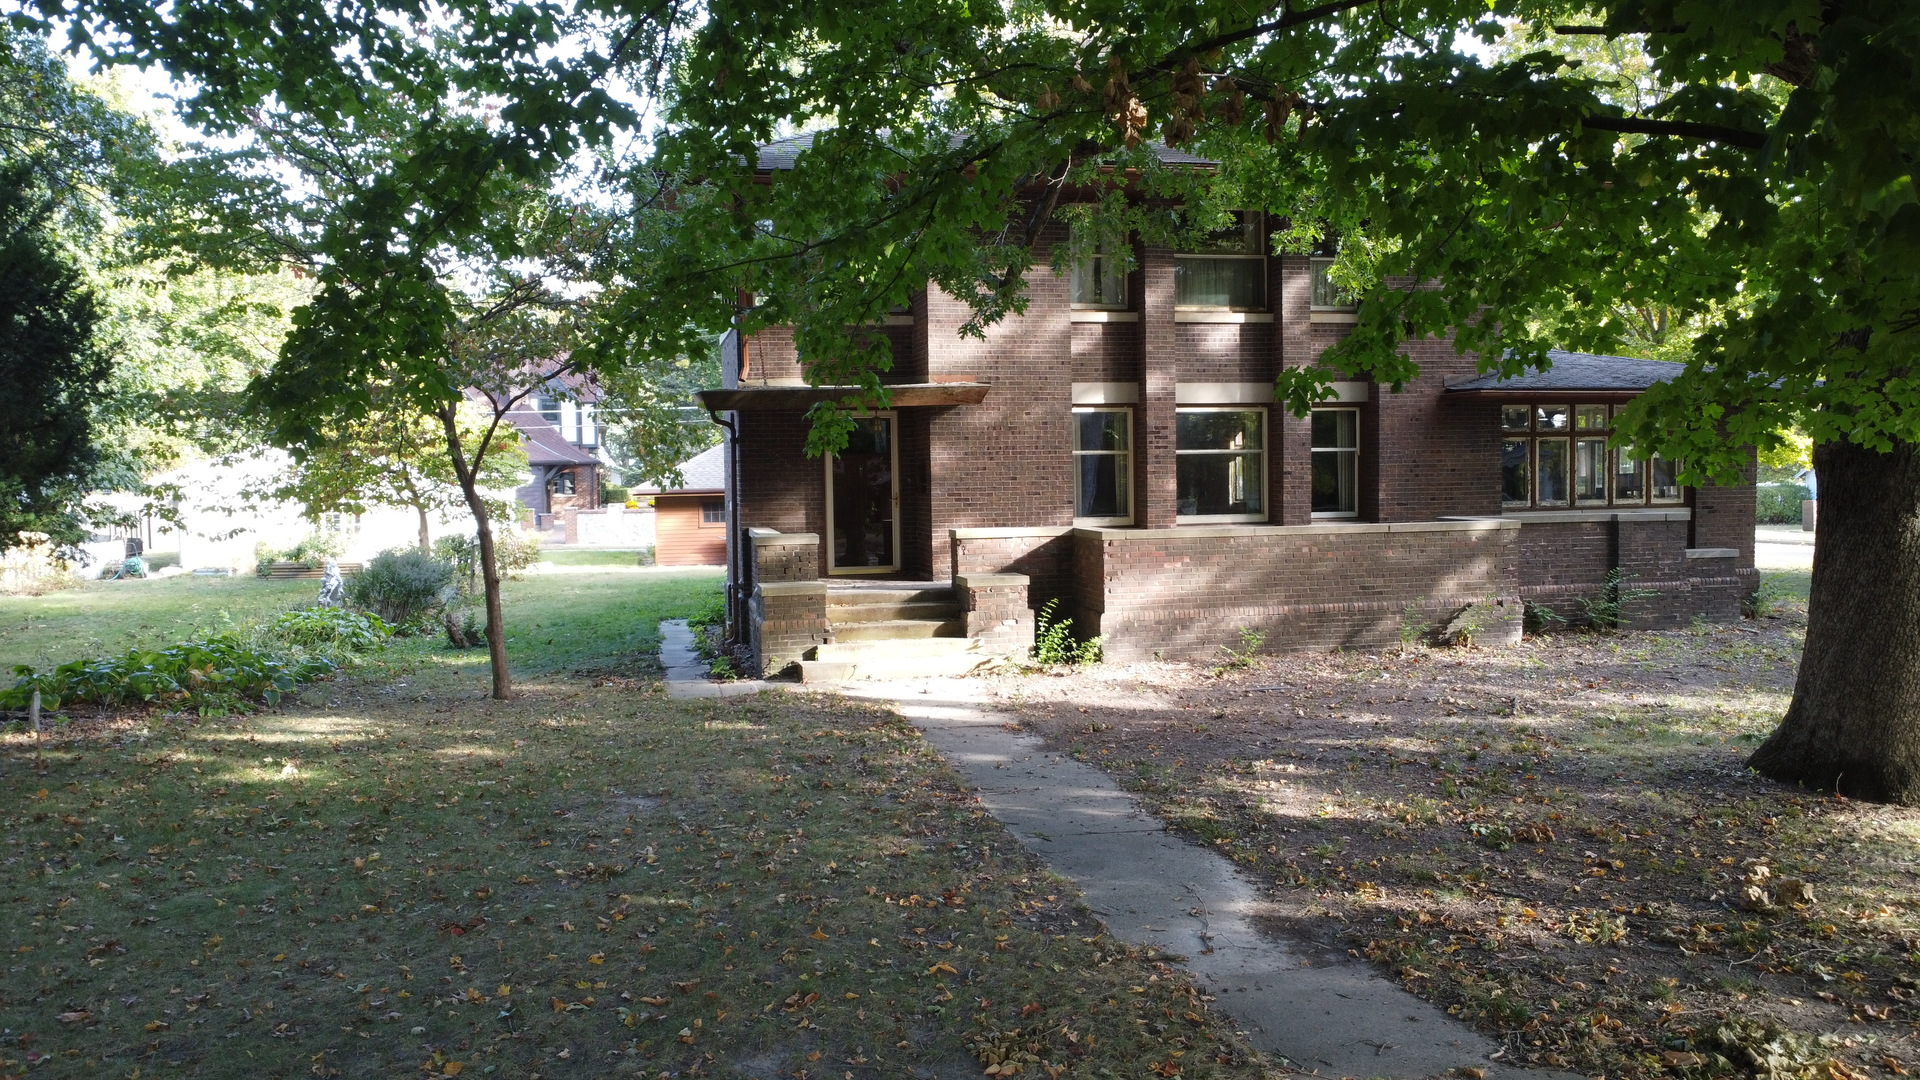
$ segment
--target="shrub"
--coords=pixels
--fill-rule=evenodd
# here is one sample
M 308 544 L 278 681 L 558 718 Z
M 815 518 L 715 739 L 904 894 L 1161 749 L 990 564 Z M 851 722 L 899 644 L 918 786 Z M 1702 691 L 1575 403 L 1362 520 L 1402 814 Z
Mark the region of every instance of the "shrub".
M 538 538 L 512 527 L 498 527 L 494 533 L 494 542 L 496 566 L 503 578 L 514 578 L 539 561 L 540 549 Z M 479 552 L 477 536 L 443 536 L 432 544 L 434 557 L 451 565 L 456 576 L 465 580 L 468 593 L 478 592 Z
M 629 501 L 630 493 L 628 488 L 620 486 L 602 486 L 602 506 L 622 506 Z
M 254 699 L 273 704 L 301 683 L 333 671 L 337 664 L 316 655 L 287 660 L 247 647 L 236 634 L 225 634 L 160 650 L 136 650 L 119 657 L 69 662 L 41 674 L 25 664 L 15 668 L 15 684 L 0 694 L 0 708 L 26 709 L 35 690 L 40 691 L 44 709 L 56 709 L 66 703 L 117 705 L 163 702 L 196 709 L 205 716 L 235 711 Z
M 1102 641 L 1098 637 L 1085 641 L 1076 641 L 1071 634 L 1072 619 L 1054 620 L 1054 610 L 1058 603 L 1057 599 L 1050 599 L 1036 612 L 1035 644 L 1033 648 L 1033 659 L 1043 665 L 1096 663 L 1102 658 Z
M 372 612 L 399 632 L 414 630 L 445 603 L 454 575 L 454 565 L 412 548 L 384 551 L 373 558 L 364 569 L 350 576 L 346 583 L 347 598 L 354 607 Z
M 1756 521 L 1765 524 L 1800 524 L 1802 520 L 1802 502 L 1809 498 L 1809 490 L 1803 485 L 1794 483 L 1760 484 L 1756 489 Z
M 292 609 L 277 616 L 262 627 L 258 635 L 260 639 L 314 649 L 342 649 L 355 652 L 371 650 L 383 646 L 392 633 L 391 628 L 376 615 L 335 608 Z

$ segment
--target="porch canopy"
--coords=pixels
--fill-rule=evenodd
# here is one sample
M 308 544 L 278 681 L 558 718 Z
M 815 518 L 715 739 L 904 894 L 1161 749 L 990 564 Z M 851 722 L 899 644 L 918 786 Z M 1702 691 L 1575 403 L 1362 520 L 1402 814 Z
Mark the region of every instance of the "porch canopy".
M 1535 399 L 1547 395 L 1575 396 L 1588 401 L 1626 401 L 1658 383 L 1671 381 L 1686 368 L 1682 363 L 1552 350 L 1548 354 L 1552 367 L 1507 378 L 1492 372 L 1446 386 L 1446 393 L 1493 399 Z
M 852 386 L 769 385 L 745 385 L 734 389 L 711 389 L 699 391 L 697 395 L 703 406 L 712 412 L 731 411 L 803 411 L 820 402 L 838 401 L 864 393 L 861 388 Z M 991 385 L 978 382 L 940 382 L 934 383 L 889 384 L 890 407 L 936 407 L 980 404 L 984 399 Z

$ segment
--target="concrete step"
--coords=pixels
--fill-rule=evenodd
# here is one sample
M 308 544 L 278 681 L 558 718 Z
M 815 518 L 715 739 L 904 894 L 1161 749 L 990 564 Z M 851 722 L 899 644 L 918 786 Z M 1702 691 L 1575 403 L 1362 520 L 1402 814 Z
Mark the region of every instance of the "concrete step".
M 965 632 L 965 620 L 961 618 L 938 620 L 885 620 L 864 622 L 835 623 L 829 616 L 829 634 L 835 642 L 868 641 L 883 641 L 938 638 L 961 639 Z
M 947 621 L 963 617 L 963 611 L 957 600 L 941 601 L 873 602 L 847 605 L 828 604 L 827 613 L 829 623 L 837 625 L 844 624 L 887 621 Z
M 964 652 L 946 655 L 930 655 L 850 660 L 804 660 L 799 663 L 802 684 L 819 684 L 867 680 L 880 681 L 938 677 L 955 677 L 969 674 L 996 659 L 986 654 Z
M 829 608 L 854 606 L 933 602 L 955 603 L 958 599 L 951 586 L 859 587 L 835 587 L 830 584 L 828 588 L 827 601 Z
M 819 645 L 810 650 L 809 660 L 828 662 L 867 663 L 928 658 L 967 657 L 986 656 L 976 639 L 953 636 L 935 637 L 851 640 Z

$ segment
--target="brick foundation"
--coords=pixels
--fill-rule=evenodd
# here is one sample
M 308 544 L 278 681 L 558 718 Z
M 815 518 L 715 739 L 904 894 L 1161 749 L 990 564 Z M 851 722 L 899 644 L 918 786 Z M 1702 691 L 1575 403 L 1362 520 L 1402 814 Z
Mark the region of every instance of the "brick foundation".
M 986 651 L 992 654 L 1023 658 L 1028 655 L 1034 642 L 1035 621 L 1029 600 L 1029 578 L 1019 574 L 977 574 L 955 576 L 954 588 L 965 612 L 966 636 L 979 640 Z
M 828 640 L 827 585 L 818 578 L 819 542 L 816 533 L 786 534 L 759 528 L 750 530 L 753 558 L 747 637 L 758 675 L 779 675 L 803 657 L 807 650 Z

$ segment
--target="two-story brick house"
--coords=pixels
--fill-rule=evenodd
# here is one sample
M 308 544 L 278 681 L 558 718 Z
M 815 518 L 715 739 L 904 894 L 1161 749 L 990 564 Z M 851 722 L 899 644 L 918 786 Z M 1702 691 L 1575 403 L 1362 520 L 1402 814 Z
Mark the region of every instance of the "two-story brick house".
M 874 638 L 930 637 L 918 654 L 1022 651 L 1032 641 L 1033 611 L 1051 599 L 1114 658 L 1206 656 L 1256 629 L 1269 649 L 1375 646 L 1466 612 L 1484 641 L 1518 636 L 1524 600 L 1574 617 L 1616 577 L 1649 594 L 1628 606 L 1629 626 L 1677 625 L 1697 615 L 1730 620 L 1754 584 L 1752 487 L 1679 487 L 1671 463 L 1627 458 L 1606 446 L 1613 410 L 1678 365 L 1558 352 L 1551 371 L 1508 381 L 1484 376 L 1446 340 L 1409 344 L 1423 374 L 1397 393 L 1360 379 L 1337 383 L 1338 396 L 1298 419 L 1271 400 L 1280 370 L 1315 363 L 1355 319 L 1324 273 L 1327 259 L 1271 255 L 1267 220 L 1253 212 L 1194 251 L 1137 246 L 1131 272 L 1098 257 L 1066 276 L 1034 274 L 1026 313 L 991 327 L 983 340 L 957 334 L 970 312 L 935 287 L 876 329 L 892 346 L 891 409 L 862 418 L 846 450 L 825 460 L 805 457 L 806 407 L 845 391 L 808 386 L 790 335 L 778 329 L 724 341 L 724 386 L 701 396 L 726 429 L 729 582 L 737 631 L 770 671 L 816 656 L 829 676 L 875 656 Z M 761 159 L 770 172 L 792 159 L 790 143 Z

